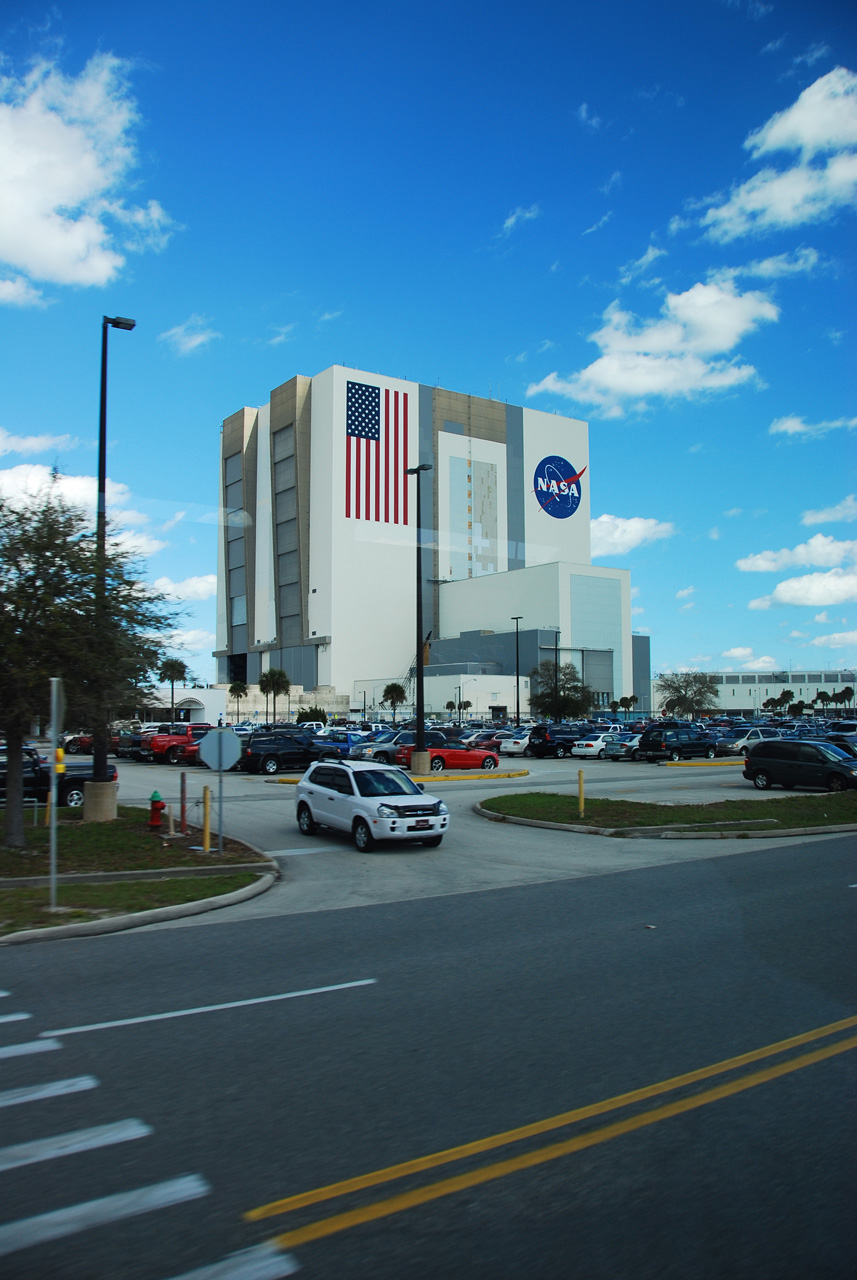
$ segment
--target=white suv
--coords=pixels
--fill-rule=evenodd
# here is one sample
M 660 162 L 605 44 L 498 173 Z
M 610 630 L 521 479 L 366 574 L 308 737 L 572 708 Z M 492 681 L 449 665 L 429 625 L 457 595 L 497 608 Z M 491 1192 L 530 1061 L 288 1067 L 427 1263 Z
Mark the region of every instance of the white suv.
M 434 796 L 425 795 L 421 787 L 399 768 L 371 762 L 344 760 L 336 763 L 318 762 L 310 766 L 298 784 L 296 791 L 296 815 L 299 828 L 304 835 L 313 835 L 318 824 L 351 833 L 358 851 L 369 851 L 379 839 L 397 839 L 420 842 L 429 847 L 438 847 L 449 824 L 449 812 L 445 803 Z

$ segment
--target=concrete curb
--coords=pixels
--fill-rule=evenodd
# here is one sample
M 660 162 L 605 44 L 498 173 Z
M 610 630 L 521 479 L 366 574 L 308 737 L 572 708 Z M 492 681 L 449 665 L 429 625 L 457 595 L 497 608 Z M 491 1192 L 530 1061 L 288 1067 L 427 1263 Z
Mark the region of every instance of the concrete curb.
M 637 828 L 602 828 L 579 824 L 565 824 L 501 814 L 483 808 L 477 801 L 472 808 L 477 815 L 492 821 L 592 835 L 620 838 L 701 839 L 727 839 L 772 838 L 845 833 L 857 831 L 857 824 L 832 825 L 823 827 L 767 830 L 749 830 L 745 828 L 733 831 L 706 830 L 702 831 L 661 827 Z
M 201 867 L 175 867 L 118 872 L 64 873 L 56 877 L 59 885 L 97 883 L 116 883 L 162 879 L 201 878 L 226 874 L 240 874 L 248 872 L 263 874 L 274 870 L 275 864 L 270 860 L 253 863 L 212 865 Z M 0 878 L 0 889 L 50 886 L 50 876 Z
M 267 872 L 255 883 L 233 892 L 182 904 L 98 920 L 45 928 L 24 930 L 0 937 L 0 945 L 20 944 L 46 940 L 57 940 L 75 937 L 100 935 L 137 928 L 146 925 L 211 911 L 245 901 L 269 890 L 279 877 L 275 873 Z
M 471 781 L 475 780 L 486 781 L 491 779 L 524 777 L 529 776 L 529 769 L 504 772 L 496 770 L 483 771 L 479 770 L 465 773 L 454 773 L 443 771 L 426 775 L 413 775 L 412 780 L 420 782 L 463 781 Z M 301 781 L 301 777 L 284 777 L 265 780 L 270 783 L 284 785 L 295 785 Z

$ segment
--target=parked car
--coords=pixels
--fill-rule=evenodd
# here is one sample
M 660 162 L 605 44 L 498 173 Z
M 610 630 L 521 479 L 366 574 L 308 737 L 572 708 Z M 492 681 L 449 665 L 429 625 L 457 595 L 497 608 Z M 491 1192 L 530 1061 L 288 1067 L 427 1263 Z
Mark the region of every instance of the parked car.
M 737 733 L 731 733 L 719 738 L 716 743 L 717 755 L 746 755 L 752 746 L 764 739 L 773 739 L 781 736 L 778 729 L 766 727 L 753 727 Z
M 614 737 L 611 741 L 607 742 L 605 748 L 605 758 L 613 761 L 628 760 L 639 761 L 642 757 L 639 748 L 641 734 L 622 734 Z
M 305 768 L 311 763 L 325 756 L 326 750 L 322 743 L 309 734 L 290 730 L 278 730 L 265 733 L 255 733 L 250 736 L 243 754 L 241 764 L 246 772 L 273 775 L 283 769 Z
M 574 743 L 571 751 L 572 756 L 588 757 L 601 759 L 605 758 L 607 745 L 618 740 L 619 734 L 609 732 L 589 733 Z
M 481 730 L 473 734 L 461 738 L 462 745 L 473 746 L 497 752 L 501 742 L 512 735 L 505 730 Z
M 577 723 L 573 724 L 553 723 L 545 725 L 536 725 L 531 729 L 528 744 L 532 755 L 537 758 L 552 757 L 561 759 L 569 755 L 574 744 L 589 729 L 586 724 Z
M 296 815 L 299 828 L 304 835 L 313 835 L 318 824 L 349 832 L 361 853 L 370 850 L 377 840 L 391 839 L 420 842 L 429 847 L 439 846 L 448 828 L 449 812 L 445 802 L 427 794 L 400 769 L 368 762 L 348 760 L 334 764 L 318 763 L 308 769 L 298 784 L 296 792 Z
M 84 801 L 84 782 L 94 780 L 92 762 L 65 760 L 65 772 L 57 776 L 57 797 L 59 805 L 76 808 L 82 806 Z M 22 766 L 23 794 L 25 799 L 45 803 L 50 792 L 51 767 L 34 748 L 24 748 Z M 0 803 L 6 804 L 7 758 L 4 749 L 0 756 Z M 115 765 L 107 765 L 107 781 L 116 781 L 118 776 Z
M 511 737 L 503 739 L 500 744 L 500 753 L 512 756 L 532 756 L 532 752 L 529 746 L 530 729 L 522 729 L 513 733 Z
M 752 782 L 757 789 L 763 790 L 777 784 L 789 790 L 796 786 L 822 788 L 833 792 L 857 787 L 857 760 L 834 745 L 819 741 L 792 741 L 784 739 L 762 740 L 751 748 L 746 758 L 743 776 Z
M 329 760 L 348 757 L 352 749 L 366 741 L 366 734 L 357 731 L 333 729 L 327 732 L 323 737 L 315 736 L 316 743 L 323 748 L 321 759 Z
M 716 745 L 712 738 L 707 734 L 686 726 L 663 727 L 652 725 L 641 736 L 638 750 L 650 762 L 661 759 L 669 759 L 674 761 L 695 756 L 704 756 L 712 760 L 716 754 Z
M 398 730 L 379 735 L 374 741 L 355 744 L 349 753 L 349 759 L 372 760 L 379 763 L 389 764 L 393 763 L 399 745 L 413 745 L 415 741 L 415 734 L 413 730 Z M 447 745 L 448 741 L 446 735 L 435 730 L 427 730 L 425 734 L 427 747 L 439 747 Z
M 485 770 L 495 770 L 499 764 L 499 758 L 496 752 L 486 750 L 479 745 L 469 746 L 463 743 L 428 747 L 430 755 L 430 768 L 432 772 L 442 772 L 446 769 L 458 769 L 479 768 Z M 401 743 L 397 747 L 395 761 L 399 766 L 410 768 L 414 745 Z

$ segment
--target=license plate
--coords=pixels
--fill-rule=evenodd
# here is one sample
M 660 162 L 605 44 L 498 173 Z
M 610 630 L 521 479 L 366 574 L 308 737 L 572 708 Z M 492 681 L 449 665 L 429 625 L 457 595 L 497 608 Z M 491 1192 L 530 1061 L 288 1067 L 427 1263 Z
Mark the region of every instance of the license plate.
M 417 819 L 414 824 L 414 829 L 420 830 L 421 829 L 429 829 L 431 825 L 429 819 Z

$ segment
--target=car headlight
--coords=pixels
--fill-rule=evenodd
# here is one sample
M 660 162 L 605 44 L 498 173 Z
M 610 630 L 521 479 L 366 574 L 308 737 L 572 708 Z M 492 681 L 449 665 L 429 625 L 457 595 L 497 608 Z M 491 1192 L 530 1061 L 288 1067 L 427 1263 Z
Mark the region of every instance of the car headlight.
M 442 801 L 437 804 L 436 810 L 437 815 L 447 815 L 449 812 L 447 805 Z
M 392 806 L 385 804 L 379 804 L 377 811 L 378 816 L 384 818 L 395 818 L 399 816 L 397 810 Z

